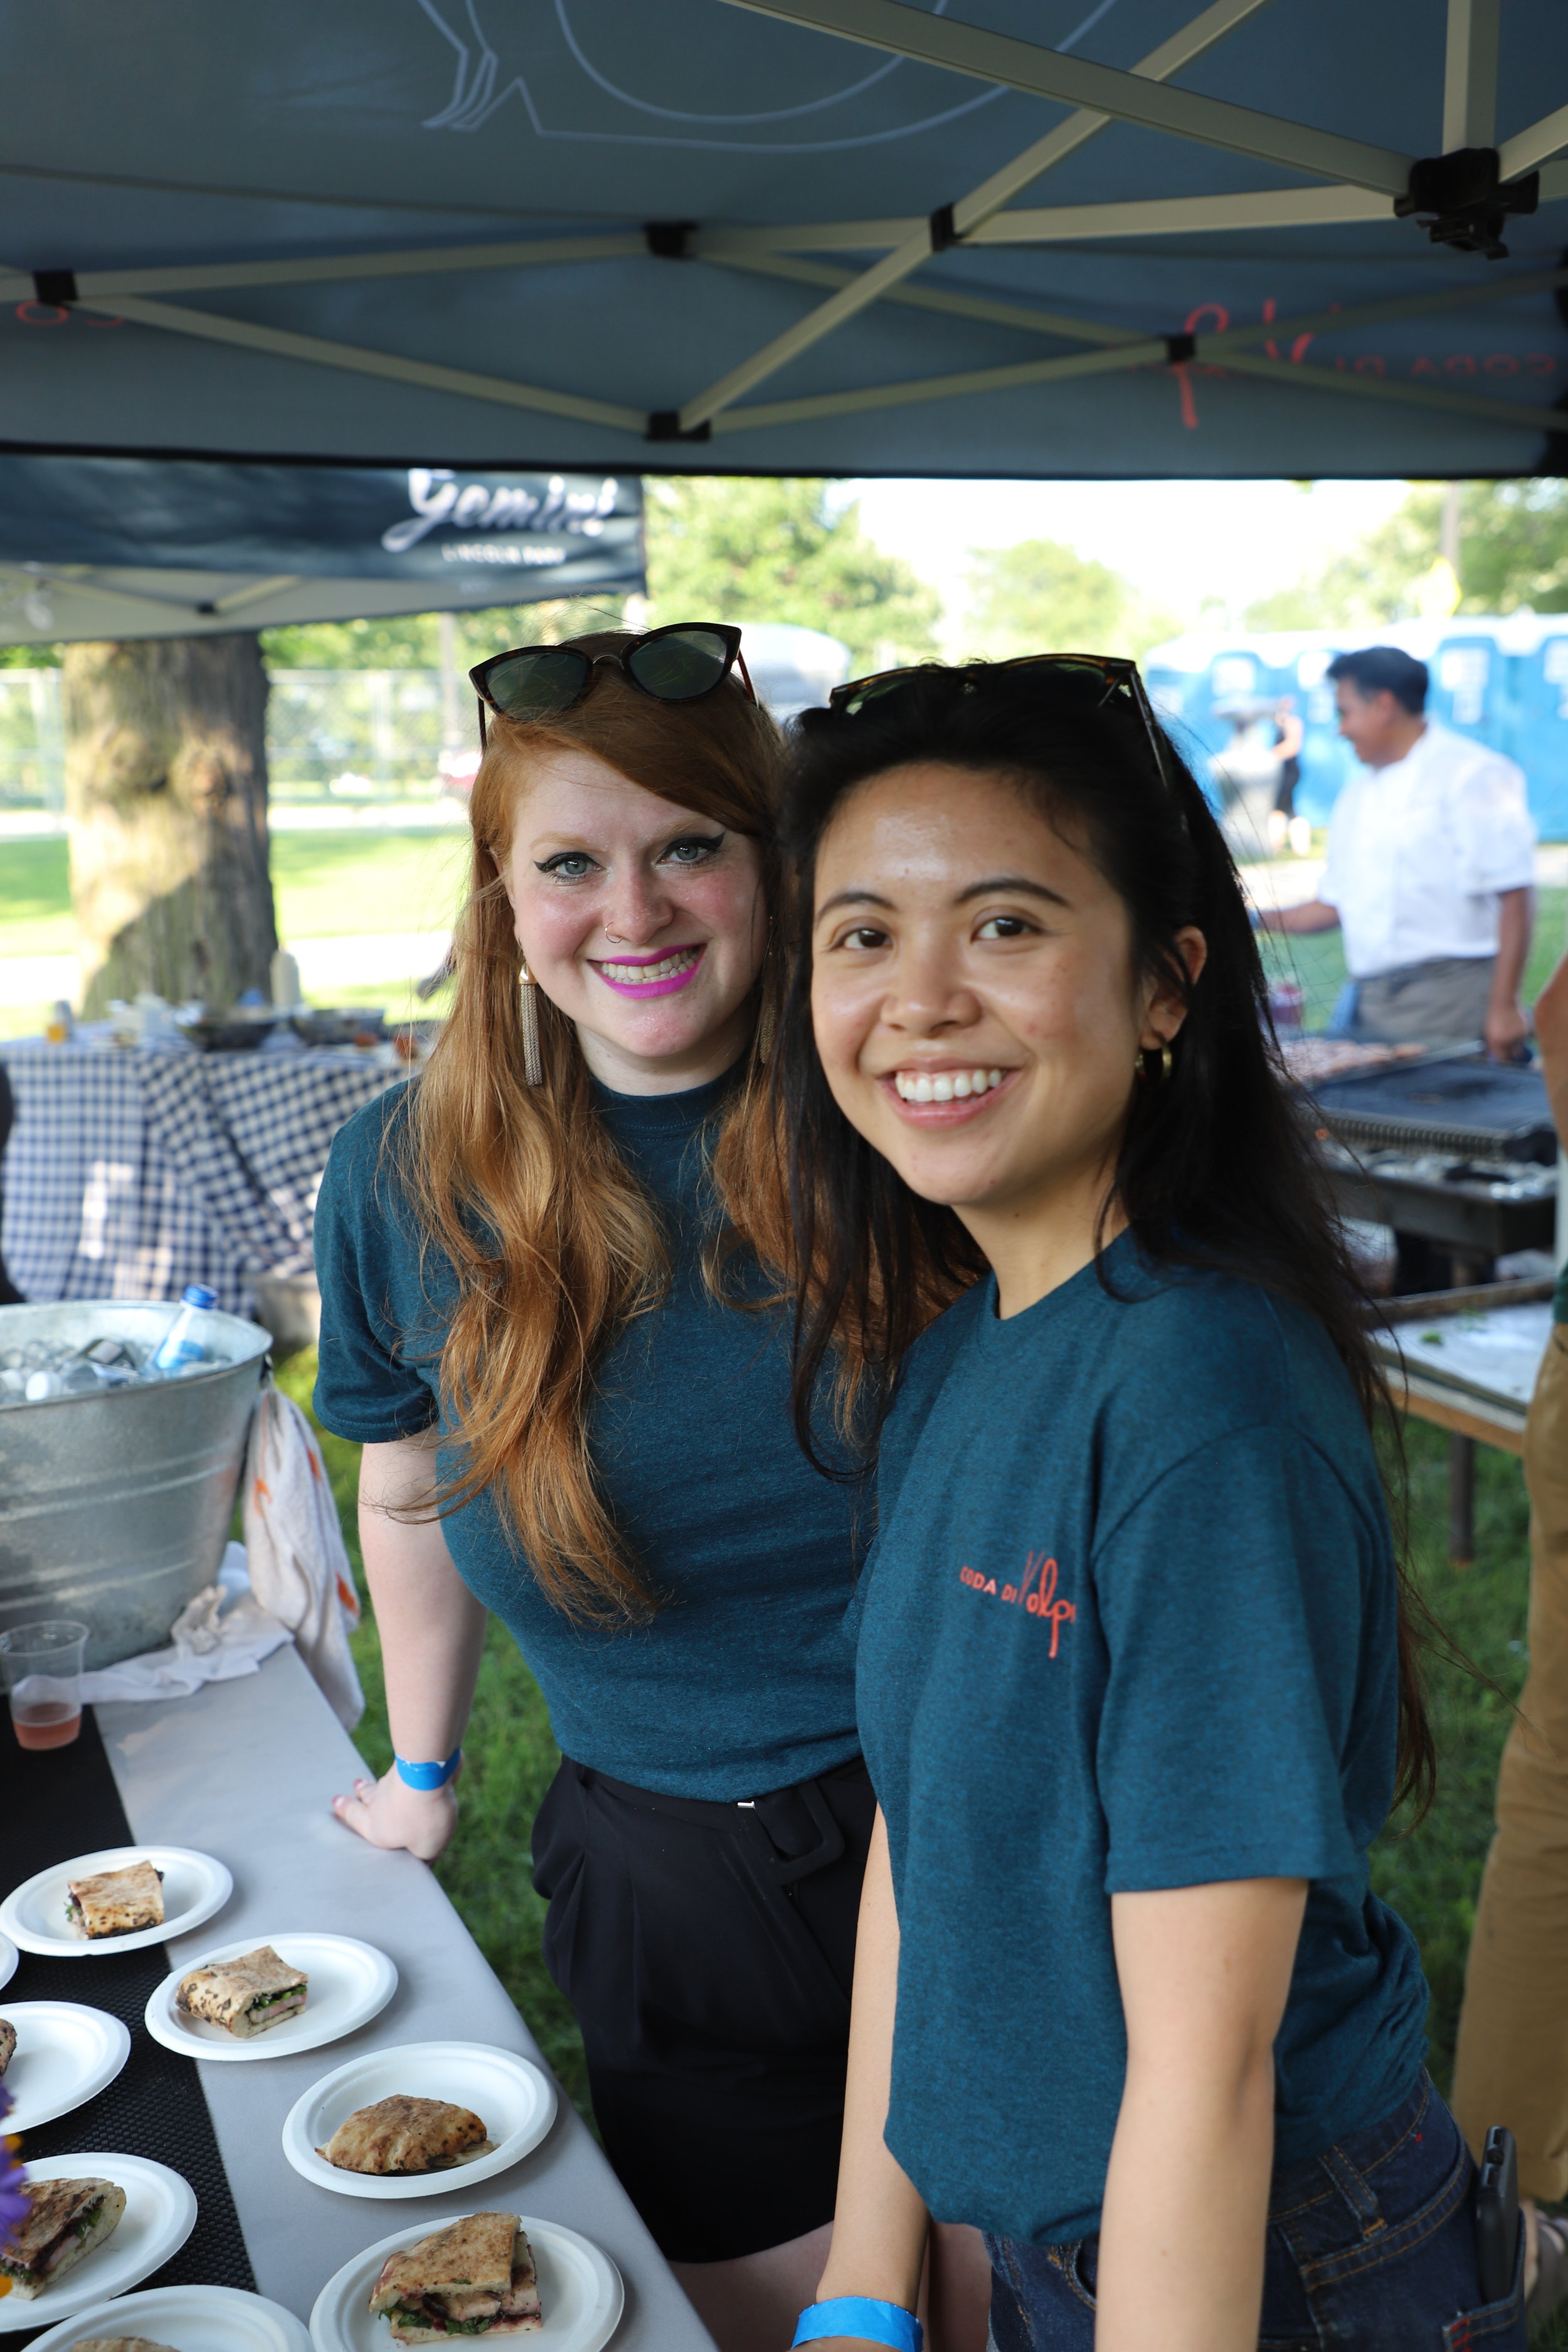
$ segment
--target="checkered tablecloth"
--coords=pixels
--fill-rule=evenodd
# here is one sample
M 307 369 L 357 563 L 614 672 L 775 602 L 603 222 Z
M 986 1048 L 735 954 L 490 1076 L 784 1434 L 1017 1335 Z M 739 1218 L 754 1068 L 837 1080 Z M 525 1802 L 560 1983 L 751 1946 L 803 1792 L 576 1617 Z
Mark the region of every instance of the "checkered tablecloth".
M 39 1303 L 82 1297 L 173 1298 L 194 1281 L 210 1285 L 224 1310 L 251 1316 L 255 1276 L 310 1271 L 312 1210 L 331 1139 L 348 1116 L 395 1080 L 359 1051 L 316 1049 L 288 1055 L 56 1047 L 31 1039 L 0 1045 L 16 1102 L 16 1123 L 0 1171 L 4 1204 L 0 1255 L 25 1299 Z

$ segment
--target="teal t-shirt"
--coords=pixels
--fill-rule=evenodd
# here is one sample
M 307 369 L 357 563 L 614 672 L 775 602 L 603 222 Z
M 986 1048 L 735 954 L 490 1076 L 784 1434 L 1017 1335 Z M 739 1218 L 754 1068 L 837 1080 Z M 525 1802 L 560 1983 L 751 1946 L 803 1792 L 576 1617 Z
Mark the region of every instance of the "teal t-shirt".
M 631 1098 L 595 1087 L 595 1105 L 624 1156 L 663 1210 L 675 1267 L 666 1302 L 625 1328 L 603 1361 L 587 1426 L 603 1490 L 661 1608 L 648 1623 L 605 1630 L 569 1618 L 547 1601 L 486 1493 L 444 1521 L 452 1559 L 469 1589 L 511 1630 L 544 1695 L 557 1743 L 575 1760 L 653 1791 L 726 1801 L 746 1799 L 820 1773 L 857 1755 L 852 1657 L 842 1631 L 855 1575 L 856 1494 L 810 1468 L 790 1423 L 788 1316 L 716 1303 L 703 1283 L 699 1255 L 713 1212 L 705 1147 L 724 1080 L 678 1095 Z M 438 1359 L 456 1290 L 450 1261 L 430 1249 L 421 1268 L 416 1230 L 381 1151 L 384 1130 L 404 1099 L 402 1088 L 357 1112 L 335 1139 L 316 1211 L 315 1255 L 323 1307 L 316 1410 L 327 1428 L 358 1442 L 384 1442 L 425 1429 L 440 1418 Z M 443 1475 L 456 1457 L 441 1449 Z
M 878 1537 L 858 1597 L 858 1712 L 864 1750 L 887 1818 L 902 1941 L 888 2143 L 937 2216 L 1034 2242 L 1068 2242 L 1097 2229 L 1127 2049 L 1110 1933 L 1110 1895 L 1278 1874 L 1312 1883 L 1287 2011 L 1276 2047 L 1279 2156 L 1305 2158 L 1394 2108 L 1424 2063 L 1426 1991 L 1411 1934 L 1369 1889 L 1367 1853 L 1390 1805 L 1396 1730 L 1395 1566 L 1374 1455 L 1347 1375 L 1315 1321 L 1239 1280 L 1152 1273 L 1125 1235 L 1106 1254 L 1113 1297 L 1092 1265 L 1021 1315 L 998 1320 L 994 1280 L 965 1295 L 911 1350 L 883 1440 Z

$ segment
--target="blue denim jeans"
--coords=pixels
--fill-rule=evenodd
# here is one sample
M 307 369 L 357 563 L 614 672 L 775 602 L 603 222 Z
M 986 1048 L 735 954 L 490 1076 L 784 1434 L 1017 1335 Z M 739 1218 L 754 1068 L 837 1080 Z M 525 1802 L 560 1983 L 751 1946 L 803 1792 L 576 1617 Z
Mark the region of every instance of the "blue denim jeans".
M 1343 2139 L 1313 2159 L 1276 2168 L 1270 2200 L 1260 2352 L 1525 2352 L 1521 2238 L 1512 2290 L 1502 2301 L 1481 2305 L 1472 2220 L 1475 2166 L 1447 2109 L 1425 2074 L 1409 2098 L 1378 2125 Z M 1045 2247 L 989 2237 L 993 2266 L 992 2338 L 996 2352 L 1093 2352 L 1098 2244 L 1098 2237 Z

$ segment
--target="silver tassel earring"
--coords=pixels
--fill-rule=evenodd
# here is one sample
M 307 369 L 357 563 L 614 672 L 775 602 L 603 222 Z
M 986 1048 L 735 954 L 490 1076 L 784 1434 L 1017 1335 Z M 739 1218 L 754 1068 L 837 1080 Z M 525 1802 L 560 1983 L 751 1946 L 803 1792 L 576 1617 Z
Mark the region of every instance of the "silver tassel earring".
M 524 962 L 521 969 L 521 1018 L 525 1082 L 531 1088 L 543 1085 L 544 1077 L 536 999 L 536 986 Z

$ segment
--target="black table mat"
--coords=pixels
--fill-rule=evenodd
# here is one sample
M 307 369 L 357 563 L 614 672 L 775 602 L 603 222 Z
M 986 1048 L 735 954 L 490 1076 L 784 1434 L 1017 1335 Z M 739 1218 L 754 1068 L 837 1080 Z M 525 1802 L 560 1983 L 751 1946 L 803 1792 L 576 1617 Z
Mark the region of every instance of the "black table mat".
M 209 2283 L 253 2292 L 256 2284 L 195 2064 L 165 2050 L 148 2034 L 144 2022 L 145 2001 L 173 1966 L 163 1947 L 132 1952 L 55 1960 L 22 1952 L 16 1974 L 0 1991 L 0 2016 L 12 2002 L 58 1999 L 100 2009 L 122 2019 L 132 2034 L 132 2053 L 117 2080 L 82 2107 L 23 2135 L 22 2159 L 65 2157 L 79 2149 L 117 2150 L 154 2159 L 184 2176 L 198 2199 L 197 2221 L 184 2246 L 141 2287 Z M 78 1854 L 134 1843 L 93 1712 L 87 1708 L 79 1739 L 68 1748 L 39 1752 L 19 1748 L 7 1716 L 0 1725 L 0 1885 L 6 1891 L 37 1872 Z M 47 2291 L 37 2303 L 37 2326 L 0 2336 L 0 2352 L 26 2346 L 54 2325 Z

